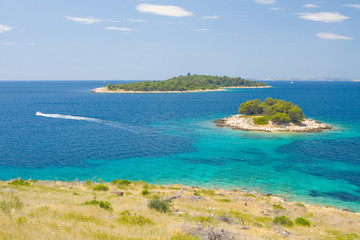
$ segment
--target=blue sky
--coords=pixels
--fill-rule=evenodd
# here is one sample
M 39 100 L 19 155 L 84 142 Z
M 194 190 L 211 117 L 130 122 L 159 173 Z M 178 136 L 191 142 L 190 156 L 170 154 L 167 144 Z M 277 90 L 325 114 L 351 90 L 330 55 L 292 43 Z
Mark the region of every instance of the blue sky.
M 360 0 L 192 0 L 71 0 L 0 0 L 0 80 L 161 80 L 186 73 L 237 76 L 248 78 L 283 78 L 292 77 L 303 78 L 334 77 L 360 79 Z

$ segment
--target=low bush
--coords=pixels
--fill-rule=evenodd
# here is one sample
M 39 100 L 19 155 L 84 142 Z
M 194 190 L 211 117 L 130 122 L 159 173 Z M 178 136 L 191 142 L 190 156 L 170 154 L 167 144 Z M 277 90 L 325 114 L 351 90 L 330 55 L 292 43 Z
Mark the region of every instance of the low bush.
M 109 191 L 109 187 L 103 184 L 99 184 L 95 186 L 94 185 L 93 190 L 98 191 Z
M 145 189 L 140 193 L 145 196 L 146 195 L 148 195 L 152 193 L 147 189 Z
M 265 125 L 269 123 L 269 118 L 265 116 L 261 117 L 253 118 L 255 124 L 258 125 Z
M 116 179 L 111 182 L 111 183 L 115 185 L 130 185 L 131 183 L 131 181 L 127 180 L 124 179 L 123 181 L 123 179 L 119 180 L 120 179 Z
M 9 185 L 22 186 L 30 186 L 30 183 L 27 181 L 22 180 L 24 179 L 19 178 L 17 179 L 16 179 L 8 183 Z
M 157 197 L 155 197 L 149 201 L 148 206 L 148 207 L 153 209 L 159 212 L 160 212 L 164 213 L 169 212 L 170 208 L 170 202 L 168 201 L 162 200 Z
M 288 227 L 290 227 L 294 225 L 294 224 L 290 219 L 289 217 L 285 216 L 277 216 L 279 217 L 275 217 L 273 221 L 274 224 L 282 225 Z
M 299 217 L 295 219 L 295 223 L 299 225 L 306 226 L 311 226 L 311 225 L 310 221 L 304 218 L 300 217 Z
M 305 205 L 301 203 L 296 203 L 295 205 L 299 207 L 304 207 L 305 209 Z
M 107 210 L 112 211 L 113 209 L 110 203 L 106 201 L 105 202 L 103 201 L 98 201 L 95 199 L 93 200 L 84 202 L 83 205 L 99 205 L 99 207 L 104 209 Z

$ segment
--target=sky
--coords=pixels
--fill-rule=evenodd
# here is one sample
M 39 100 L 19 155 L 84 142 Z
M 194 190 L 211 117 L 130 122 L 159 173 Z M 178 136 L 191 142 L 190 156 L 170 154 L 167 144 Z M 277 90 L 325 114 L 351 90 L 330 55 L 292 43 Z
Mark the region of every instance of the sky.
M 319 78 L 323 77 L 360 79 L 360 0 L 157 0 L 0 0 L 0 80 L 164 80 L 178 75 L 193 74 L 223 75 L 247 78 Z

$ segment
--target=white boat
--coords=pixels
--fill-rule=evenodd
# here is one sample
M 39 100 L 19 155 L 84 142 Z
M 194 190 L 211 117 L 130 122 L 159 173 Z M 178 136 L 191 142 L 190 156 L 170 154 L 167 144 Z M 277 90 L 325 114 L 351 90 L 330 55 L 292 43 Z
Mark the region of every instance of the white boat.
M 291 81 L 291 84 L 293 84 L 293 81 Z
M 38 112 L 37 110 L 36 115 L 41 115 L 42 114 L 39 110 Z

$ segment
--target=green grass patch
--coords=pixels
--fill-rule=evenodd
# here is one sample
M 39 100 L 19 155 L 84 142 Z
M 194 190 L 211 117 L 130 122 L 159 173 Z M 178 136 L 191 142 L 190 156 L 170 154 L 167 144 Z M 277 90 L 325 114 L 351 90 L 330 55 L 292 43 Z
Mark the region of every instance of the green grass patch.
M 186 234 L 180 233 L 170 238 L 170 240 L 199 240 L 201 239 L 195 236 L 193 236 Z
M 256 198 L 256 196 L 255 195 L 250 193 L 247 193 L 243 196 L 246 197 L 251 197 Z
M 149 225 L 154 225 L 154 223 L 150 218 L 144 217 L 145 216 L 135 214 L 133 215 L 128 211 L 124 211 L 120 213 L 121 215 L 121 217 L 117 219 L 117 223 L 118 222 L 121 224 L 128 225 L 132 225 L 141 226 L 146 224 Z
M 215 199 L 215 201 L 220 202 L 231 202 L 231 200 L 229 199 Z
M 279 217 L 275 217 L 273 221 L 274 224 L 281 225 L 288 227 L 290 227 L 294 225 L 294 224 L 290 219 L 289 217 L 285 216 L 277 216 Z
M 106 210 L 112 211 L 113 209 L 110 203 L 106 201 L 98 201 L 95 199 L 93 200 L 84 202 L 83 205 L 97 205 L 101 208 L 105 209 Z
M 331 235 L 329 235 L 324 239 L 328 240 L 332 239 L 339 240 L 356 240 L 360 239 L 360 236 L 354 233 L 344 232 L 335 230 L 331 230 L 327 232 Z
M 305 205 L 302 203 L 296 203 L 295 205 L 299 207 L 301 207 L 305 208 Z
M 305 226 L 311 226 L 311 225 L 310 221 L 304 218 L 300 217 L 299 217 L 295 219 L 295 223 L 298 225 Z
M 273 208 L 275 209 L 282 210 L 287 210 L 279 204 L 273 204 Z

